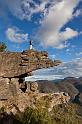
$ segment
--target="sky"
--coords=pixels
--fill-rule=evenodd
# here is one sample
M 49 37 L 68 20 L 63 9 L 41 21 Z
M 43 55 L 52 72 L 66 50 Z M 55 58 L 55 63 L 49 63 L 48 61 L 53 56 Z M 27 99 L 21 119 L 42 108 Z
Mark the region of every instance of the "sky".
M 74 59 L 78 58 L 82 58 L 82 0 L 0 0 L 0 41 L 5 43 L 7 45 L 7 49 L 8 51 L 21 52 L 21 51 L 29 49 L 29 41 L 32 40 L 33 42 L 33 48 L 40 51 L 48 51 L 49 55 L 49 57 L 53 59 L 57 59 L 65 62 L 74 60 Z

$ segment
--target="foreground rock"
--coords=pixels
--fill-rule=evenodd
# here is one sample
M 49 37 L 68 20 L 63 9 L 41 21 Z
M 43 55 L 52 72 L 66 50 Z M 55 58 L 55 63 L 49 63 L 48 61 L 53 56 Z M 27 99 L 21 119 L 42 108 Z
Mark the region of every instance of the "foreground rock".
M 14 115 L 15 114 L 19 111 L 20 112 L 24 112 L 24 110 L 28 107 L 38 108 L 37 107 L 38 102 L 40 105 L 42 102 L 42 106 L 45 107 L 47 104 L 47 107 L 48 111 L 52 111 L 52 110 L 55 105 L 62 104 L 67 104 L 69 102 L 70 98 L 70 96 L 66 93 L 62 92 L 58 93 L 60 92 L 54 93 L 40 93 L 38 89 L 38 83 L 36 82 L 25 82 L 21 84 L 20 83 L 20 88 L 18 88 L 18 84 L 14 84 L 16 83 L 16 80 L 12 79 L 10 83 L 8 83 L 8 81 L 5 77 L 5 83 L 2 79 L 3 83 L 2 81 L 3 84 L 0 85 L 0 91 L 1 95 L 0 100 L 0 109 L 3 108 L 4 108 L 7 113 L 11 113 L 11 111 Z M 26 87 L 26 91 L 25 89 Z
M 29 94 L 25 93 L 21 94 L 19 94 L 15 97 L 10 97 L 10 99 L 3 101 L 4 100 L 0 101 L 0 108 L 4 108 L 4 109 L 7 113 L 11 113 L 11 111 L 14 115 L 18 112 L 24 112 L 24 110 L 28 107 L 37 108 L 37 105 L 40 104 L 43 108 L 47 106 L 47 108 L 49 112 L 52 111 L 53 107 L 57 106 L 55 105 L 63 104 L 67 104 L 69 102 L 70 98 L 71 97 L 67 94 L 63 92 L 50 94 L 46 93 L 34 93 L 30 92 Z

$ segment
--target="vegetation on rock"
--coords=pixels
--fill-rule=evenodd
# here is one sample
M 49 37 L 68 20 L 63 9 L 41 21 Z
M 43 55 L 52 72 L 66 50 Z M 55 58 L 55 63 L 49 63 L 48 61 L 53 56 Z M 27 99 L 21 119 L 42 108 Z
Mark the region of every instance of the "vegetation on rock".
M 5 51 L 7 47 L 5 43 L 1 42 L 0 43 L 0 52 L 1 52 Z
M 40 106 L 40 102 L 37 107 L 38 108 L 33 108 L 29 107 L 23 112 L 25 113 L 20 112 L 22 113 L 18 113 L 15 115 L 11 114 L 11 115 L 6 114 L 8 113 L 4 114 L 1 114 L 4 112 L 2 107 L 2 110 L 0 112 L 0 124 L 3 124 L 3 120 L 6 120 L 7 123 L 8 120 L 6 119 L 8 119 L 12 120 L 10 124 L 82 124 L 82 115 L 80 115 L 78 114 L 78 110 L 80 106 L 79 106 L 76 104 L 70 103 L 66 105 L 66 104 L 59 105 L 55 106 L 51 112 L 48 112 L 47 108 L 42 107 L 42 103 Z
M 43 108 L 32 109 L 34 108 L 27 108 L 25 111 L 23 118 L 23 124 L 52 124 L 52 121 L 50 116 L 46 108 L 42 109 Z

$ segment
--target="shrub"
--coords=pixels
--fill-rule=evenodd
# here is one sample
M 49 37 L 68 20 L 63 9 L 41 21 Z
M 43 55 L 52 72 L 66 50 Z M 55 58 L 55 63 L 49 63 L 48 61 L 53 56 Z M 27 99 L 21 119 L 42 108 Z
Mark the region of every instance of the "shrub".
M 1 42 L 0 43 L 0 52 L 1 52 L 5 51 L 7 47 L 5 43 Z
M 52 124 L 52 121 L 47 110 L 44 108 L 45 109 L 40 108 L 36 109 L 31 108 L 27 108 L 24 114 L 23 123 L 24 124 Z

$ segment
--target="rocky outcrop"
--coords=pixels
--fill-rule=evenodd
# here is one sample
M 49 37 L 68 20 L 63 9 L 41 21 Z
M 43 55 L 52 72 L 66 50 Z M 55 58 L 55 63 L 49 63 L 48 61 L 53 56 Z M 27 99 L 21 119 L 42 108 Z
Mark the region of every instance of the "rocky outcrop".
M 49 103 L 49 107 L 48 110 L 51 111 L 52 111 L 53 107 L 56 105 L 63 104 L 67 104 L 69 102 L 70 98 L 71 97 L 67 94 L 69 93 L 62 92 L 58 93 L 60 92 L 51 94 Z
M 46 52 L 40 52 L 33 50 L 29 50 L 25 51 L 21 53 L 9 52 L 10 53 L 6 52 L 0 52 L 0 77 L 10 78 L 15 77 L 25 76 L 27 75 L 34 70 L 41 68 L 45 68 L 53 66 L 60 64 L 60 61 L 55 61 L 55 62 L 49 59 L 48 57 L 48 53 Z
M 66 93 L 62 92 L 52 93 L 40 93 L 38 89 L 38 83 L 36 82 L 25 82 L 20 84 L 20 89 L 17 82 L 19 80 L 17 79 L 12 78 L 9 84 L 9 81 L 6 77 L 4 82 L 4 80 L 2 80 L 2 83 L 4 84 L 0 85 L 0 88 L 1 92 L 0 90 L 1 95 L 0 100 L 0 108 L 4 108 L 4 109 L 8 114 L 12 112 L 14 114 L 15 114 L 19 111 L 20 112 L 24 112 L 24 110 L 28 107 L 38 108 L 37 107 L 37 105 L 42 103 L 42 107 L 46 107 L 46 105 L 49 112 L 52 111 L 53 107 L 59 104 L 67 104 L 69 102 L 70 98 L 70 96 Z M 26 89 L 24 93 L 24 91 L 25 87 Z
M 24 51 L 20 53 L 14 52 L 0 52 L 0 97 L 1 101 L 3 99 L 8 99 L 9 96 L 11 96 L 11 97 L 16 94 L 19 94 L 19 92 L 25 92 L 27 88 L 27 84 L 24 82 L 23 78 L 32 74 L 30 73 L 34 70 L 41 68 L 45 68 L 58 65 L 59 63 L 60 65 L 60 61 L 53 61 L 48 58 L 48 53 L 45 51 L 39 52 L 35 50 L 26 50 L 28 51 Z M 38 85 L 36 85 L 32 83 L 30 85 L 30 89 L 33 91 L 35 91 L 37 86 Z M 18 90 L 21 89 L 22 91 Z
M 24 109 L 28 106 L 32 106 L 34 107 L 37 100 L 43 99 L 44 95 L 45 97 L 49 96 L 49 94 L 41 93 L 40 94 L 38 90 L 38 86 L 37 82 L 24 82 L 23 78 L 30 75 L 32 71 L 41 68 L 46 68 L 59 65 L 61 62 L 57 60 L 53 61 L 48 58 L 48 53 L 44 51 L 40 52 L 39 52 L 35 50 L 29 50 L 25 51 L 21 52 L 23 53 L 9 52 L 1 52 L 0 55 L 0 108 L 3 107 L 4 107 L 7 112 L 11 111 L 11 112 L 15 113 L 17 111 L 17 107 L 20 111 L 24 111 Z M 58 99 L 55 94 L 53 95 L 51 95 L 51 101 L 49 101 L 50 105 L 50 108 L 53 108 L 51 107 L 57 104 L 55 103 Z M 56 100 L 54 101 L 52 99 L 52 98 Z M 60 104 L 61 102 L 57 103 Z M 50 104 L 54 103 L 53 105 Z M 60 100 L 60 97 L 59 98 Z
M 38 108 L 36 107 L 39 105 L 41 105 L 41 107 L 46 107 L 46 105 L 49 112 L 52 111 L 53 107 L 57 106 L 55 105 L 63 104 L 67 104 L 70 99 L 70 96 L 67 94 L 63 92 L 50 94 L 48 93 L 32 93 L 32 92 L 28 94 L 26 93 L 20 94 L 13 98 L 13 97 L 6 101 L 0 101 L 0 108 L 3 107 L 7 113 L 13 112 L 11 113 L 16 114 L 17 111 L 24 112 L 24 110 L 28 107 Z
M 59 104 L 67 104 L 69 102 L 70 98 L 71 97 L 67 94 L 63 92 L 53 93 L 39 93 L 38 87 L 38 83 L 36 82 L 26 82 L 18 84 L 17 81 L 18 83 L 18 78 L 13 78 L 9 80 L 8 78 L 4 78 L 4 81 L 3 78 L 1 78 L 0 89 L 0 108 L 4 108 L 5 112 L 7 112 L 9 115 L 12 111 L 13 114 L 16 114 L 18 112 L 24 112 L 24 110 L 28 107 L 38 108 L 37 107 L 38 103 L 41 104 L 42 102 L 42 107 L 46 107 L 46 105 L 49 112 L 52 111 L 53 107 Z

